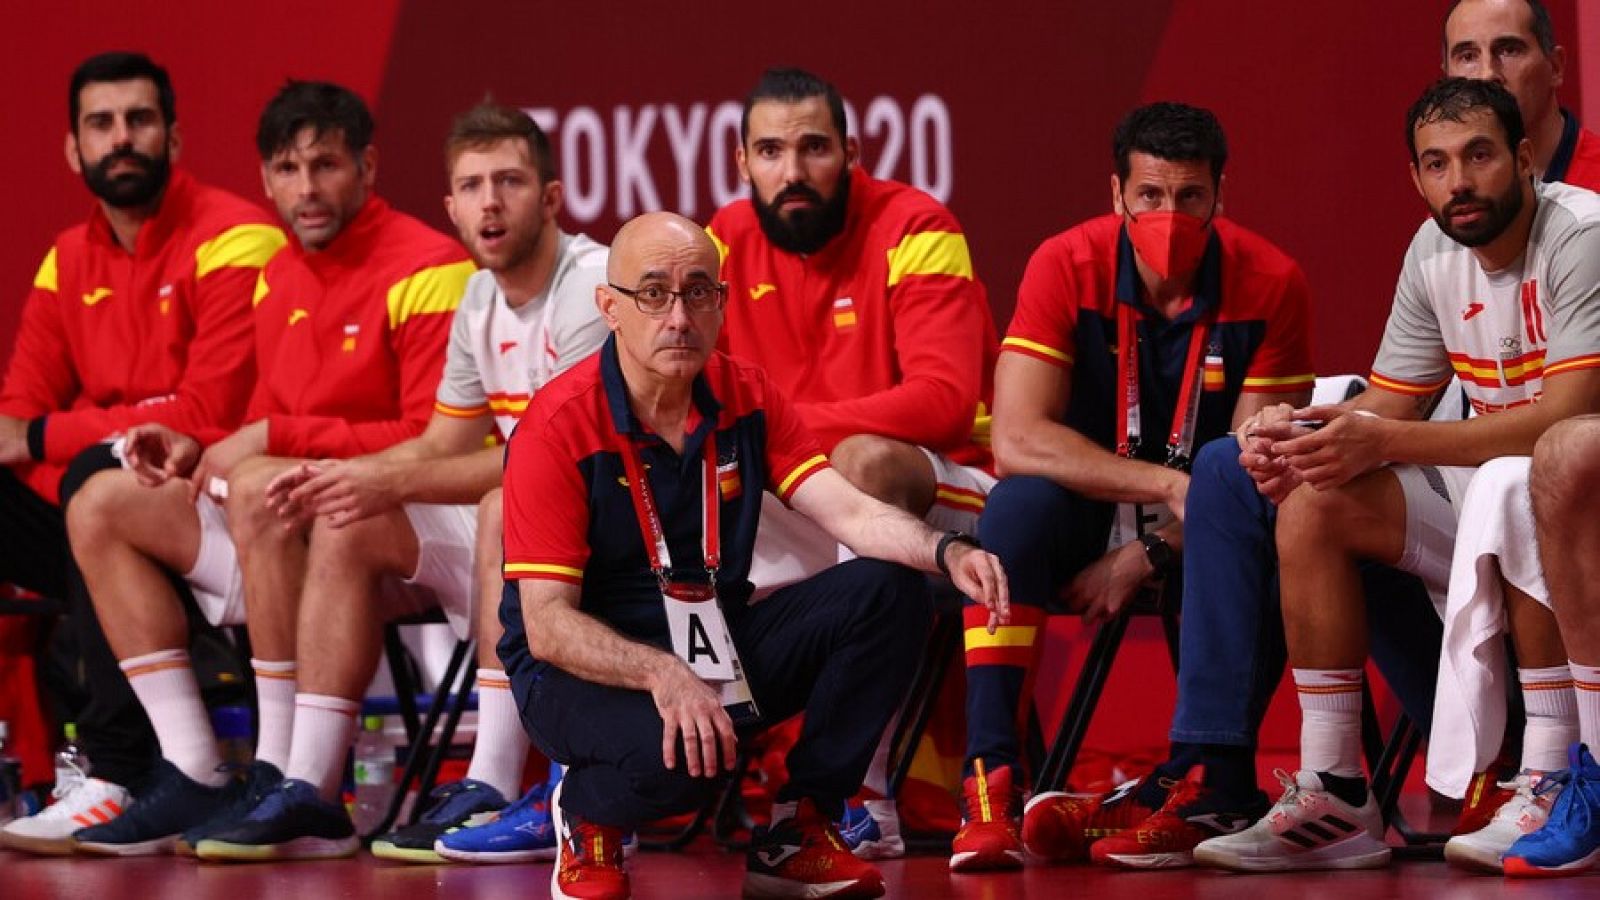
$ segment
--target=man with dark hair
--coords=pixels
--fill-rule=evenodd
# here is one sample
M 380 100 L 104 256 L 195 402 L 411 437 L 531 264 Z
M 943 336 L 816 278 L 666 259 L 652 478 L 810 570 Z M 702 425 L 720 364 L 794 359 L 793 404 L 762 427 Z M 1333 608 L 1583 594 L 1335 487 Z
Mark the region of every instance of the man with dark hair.
M 368 456 L 303 462 L 268 485 L 268 501 L 286 522 L 309 524 L 307 576 L 300 594 L 299 679 L 294 731 L 319 728 L 316 719 L 328 718 L 323 740 L 295 744 L 287 772 L 317 784 L 337 784 L 354 734 L 360 702 L 381 654 L 383 622 L 396 613 L 388 585 L 409 579 L 427 584 L 458 636 L 477 638 L 479 717 L 472 762 L 465 779 L 441 785 L 419 823 L 376 839 L 371 851 L 382 858 L 440 863 L 434 841 L 473 818 L 499 810 L 517 795 L 528 746 L 506 676 L 494 649 L 501 632 L 497 616 L 500 589 L 502 442 L 541 385 L 598 348 L 608 333 L 593 302 L 593 288 L 605 280 L 606 248 L 582 235 L 566 235 L 554 224 L 564 196 L 562 182 L 538 174 L 555 170 L 542 130 L 522 111 L 485 103 L 458 118 L 447 141 L 448 213 L 481 269 L 469 279 L 451 327 L 444 374 L 424 433 Z M 546 827 L 534 849 L 554 857 L 554 834 Z M 292 830 L 251 839 L 276 845 L 297 836 Z M 498 844 L 475 859 L 504 859 L 510 852 Z
M 1443 613 L 1463 494 L 1478 467 L 1496 457 L 1528 453 L 1550 424 L 1600 407 L 1600 198 L 1585 190 L 1533 181 L 1533 150 L 1513 96 L 1494 82 L 1449 77 L 1428 88 L 1407 115 L 1413 181 L 1431 211 L 1408 250 L 1368 390 L 1345 404 L 1297 409 L 1258 424 L 1263 493 L 1278 502 L 1277 542 L 1287 648 L 1302 709 L 1301 766 L 1275 807 L 1249 830 L 1200 843 L 1193 854 L 1199 862 L 1243 871 L 1382 867 L 1390 858 L 1379 813 L 1363 776 L 1360 729 L 1367 628 L 1356 564 L 1369 559 L 1416 573 Z M 1542 773 L 1561 766 L 1565 749 L 1559 719 L 1573 706 L 1563 647 L 1549 612 L 1535 603 L 1511 601 L 1506 609 L 1529 714 L 1523 757 L 1529 784 L 1519 808 L 1533 825 L 1544 818 L 1559 786 L 1532 787 Z M 1454 375 L 1479 416 L 1459 421 L 1419 421 Z M 1500 840 L 1502 850 L 1521 832 L 1507 828 Z M 1483 865 L 1498 866 L 1501 853 L 1485 852 Z M 1290 419 L 1320 423 L 1315 430 Z
M 796 403 L 803 421 L 818 436 L 836 469 L 857 488 L 924 518 L 936 528 L 971 533 L 993 477 L 985 443 L 995 338 L 984 289 L 974 274 L 966 238 L 954 216 L 936 200 L 907 185 L 873 178 L 858 164 L 859 144 L 847 131 L 842 98 L 832 85 L 802 69 L 772 69 L 763 74 L 745 102 L 737 160 L 752 195 L 720 209 L 707 228 L 720 249 L 731 298 L 722 340 L 729 353 L 761 364 Z M 759 597 L 838 562 L 841 550 L 821 529 L 768 499 L 752 577 Z M 899 856 L 905 852 L 887 785 L 887 735 L 867 778 L 864 807 L 854 807 L 846 837 L 865 857 Z
M 142 778 L 156 753 L 154 734 L 115 664 L 78 575 L 72 570 L 60 501 L 64 502 L 92 471 L 118 465 L 106 442 L 139 422 L 162 422 L 212 441 L 239 423 L 254 375 L 250 350 L 250 295 L 261 267 L 285 240 L 264 212 L 234 196 L 199 183 L 175 164 L 181 147 L 172 89 L 166 71 L 141 54 L 117 52 L 90 57 L 71 76 L 66 161 L 98 201 L 88 221 L 59 234 L 34 278 L 0 396 L 0 579 L 50 596 L 67 598 L 90 698 L 77 717 L 79 742 L 94 763 L 94 778 L 77 772 L 56 786 L 57 802 L 37 815 L 9 823 L 0 833 L 0 845 L 39 852 L 64 852 L 82 819 L 111 818 L 130 802 L 126 787 Z
M 1557 43 L 1548 11 L 1539 0 L 1455 0 L 1443 24 L 1443 70 L 1447 76 L 1490 79 L 1504 86 L 1516 99 L 1533 150 L 1534 172 L 1547 182 L 1561 181 L 1592 189 L 1600 188 L 1600 138 L 1581 126 L 1573 112 L 1560 108 L 1557 92 L 1563 83 L 1567 65 L 1566 50 Z
M 1299 265 L 1265 240 L 1220 216 L 1227 146 L 1220 125 L 1207 110 L 1176 103 L 1156 103 L 1133 110 L 1118 127 L 1113 143 L 1112 214 L 1091 220 L 1047 240 L 1030 260 L 997 368 L 994 449 L 1004 477 L 989 496 L 978 537 L 1004 561 L 1016 598 L 1014 625 L 991 640 L 968 631 L 968 767 L 978 779 L 988 816 L 972 815 L 957 840 L 954 869 L 1004 868 L 1021 865 L 1023 844 L 1043 859 L 1072 860 L 1088 856 L 1088 834 L 1113 834 L 1164 807 L 1211 823 L 1211 834 L 1264 809 L 1247 751 L 1176 734 L 1173 755 L 1154 777 L 1098 799 L 1046 792 L 1030 800 L 1020 836 L 1017 827 L 1021 787 L 1018 731 L 1048 607 L 1064 594 L 1066 606 L 1093 623 L 1122 615 L 1135 594 L 1153 578 L 1185 573 L 1226 554 L 1182 553 L 1193 521 L 1212 512 L 1193 499 L 1213 470 L 1196 451 L 1276 403 L 1303 403 L 1313 382 L 1309 345 L 1309 291 Z M 1143 866 L 1183 864 L 1198 835 L 1181 829 L 1154 846 L 1130 852 L 1113 846 L 1107 863 Z M 1244 620 L 1237 636 L 1187 655 L 1179 674 L 1234 669 L 1226 656 L 1253 645 L 1256 631 Z M 1197 762 L 1208 770 L 1203 787 L 1183 780 Z M 1198 615 L 1196 625 L 1233 613 L 1225 606 Z M 1184 597 L 1184 653 L 1190 653 L 1188 596 Z M 1248 669 L 1237 693 L 1252 689 Z
M 338 740 L 345 716 L 341 707 L 305 727 L 294 728 L 297 702 L 315 707 L 320 697 L 295 697 L 298 603 L 309 559 L 309 521 L 284 522 L 266 503 L 268 483 L 310 459 L 346 458 L 374 452 L 422 433 L 433 407 L 452 314 L 474 267 L 459 245 L 390 207 L 374 193 L 377 157 L 366 107 L 354 93 L 334 85 L 291 81 L 266 106 L 258 133 L 264 188 L 296 239 L 263 268 L 255 288 L 257 383 L 243 426 L 202 452 L 193 435 L 165 426 L 140 426 L 127 434 L 130 471 L 101 473 L 87 483 L 69 512 L 68 531 L 108 638 L 157 732 L 163 753 L 152 788 L 120 818 L 76 833 L 76 846 L 87 852 L 122 855 L 162 852 L 174 846 L 181 831 L 191 849 L 219 828 L 257 824 L 260 811 L 311 815 L 323 830 L 272 854 L 312 856 L 353 853 L 357 843 L 341 806 L 327 802 L 328 787 L 291 766 L 291 743 Z M 231 782 L 220 761 L 184 646 L 185 618 L 167 577 L 181 572 L 209 622 L 249 625 L 260 715 L 256 758 L 245 782 Z M 392 592 L 396 606 L 421 605 L 435 584 L 421 573 Z M 356 599 L 340 596 L 322 612 Z
M 499 646 L 529 733 L 547 754 L 570 767 L 551 801 L 561 851 L 551 876 L 551 897 L 596 900 L 630 896 L 619 842 L 628 828 L 697 807 L 736 755 L 735 715 L 750 730 L 806 712 L 801 738 L 787 758 L 790 780 L 778 793 L 769 826 L 755 831 L 746 863 L 745 895 L 767 897 L 875 897 L 884 892 L 881 872 L 847 852 L 832 824 L 859 783 L 885 724 L 907 688 L 930 612 L 925 581 L 908 567 L 947 573 L 985 607 L 990 629 L 1006 621 L 1006 592 L 998 562 L 964 538 L 942 537 L 914 516 L 873 499 L 836 474 L 793 406 L 760 367 L 714 352 L 727 287 L 716 280 L 719 253 L 705 233 L 681 216 L 654 212 L 632 220 L 619 231 L 596 302 L 613 335 L 600 350 L 538 393 L 509 445 L 505 481 L 504 638 Z M 770 492 L 868 557 L 832 567 L 750 606 L 748 577 L 763 493 Z

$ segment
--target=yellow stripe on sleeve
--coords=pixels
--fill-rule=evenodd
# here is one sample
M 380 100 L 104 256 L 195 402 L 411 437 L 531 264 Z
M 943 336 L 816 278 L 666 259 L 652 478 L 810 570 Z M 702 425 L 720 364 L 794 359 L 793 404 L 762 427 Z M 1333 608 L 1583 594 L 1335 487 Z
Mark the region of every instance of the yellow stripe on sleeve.
M 1247 387 L 1275 387 L 1282 386 L 1286 387 L 1307 385 L 1315 382 L 1314 372 L 1296 375 L 1276 377 L 1260 376 L 1247 376 L 1242 384 Z
M 1002 348 L 1010 348 L 1023 351 L 1030 351 L 1035 354 L 1041 354 L 1063 363 L 1069 364 L 1073 363 L 1073 357 L 1069 354 L 1044 344 L 1015 336 L 1008 336 L 1002 342 Z
M 436 400 L 435 411 L 446 416 L 465 419 L 477 418 L 487 414 L 491 411 L 487 404 L 475 407 L 457 407 Z
M 477 270 L 471 261 L 462 261 L 423 269 L 394 284 L 387 293 L 387 305 L 390 329 L 395 329 L 414 316 L 452 312 L 457 308 L 464 292 L 468 278 Z
M 265 269 L 263 268 L 258 274 L 252 297 L 252 305 L 257 306 L 269 294 L 270 290 L 265 277 Z
M 948 275 L 972 280 L 973 272 L 968 246 L 963 234 L 956 232 L 921 232 L 905 236 L 898 246 L 887 251 L 889 272 L 887 284 L 891 288 L 909 276 Z
M 573 579 L 582 581 L 583 573 L 582 569 L 552 564 L 524 563 L 505 563 L 504 568 L 504 574 L 508 576 L 516 576 L 527 575 L 553 577 L 565 580 Z
M 1038 626 L 1007 625 L 998 627 L 993 635 L 989 634 L 986 627 L 975 627 L 964 629 L 964 649 L 969 650 L 984 648 L 1030 646 L 1035 642 Z
M 57 250 L 52 246 L 38 269 L 33 281 L 33 288 L 49 291 L 53 293 L 58 292 Z
M 780 483 L 778 489 L 779 498 L 787 497 L 790 488 L 806 475 L 827 463 L 827 457 L 822 454 L 817 454 L 797 465 Z
M 201 244 L 196 250 L 196 278 L 202 278 L 219 268 L 230 267 L 260 268 L 287 243 L 283 232 L 274 226 L 263 224 L 244 224 L 236 226 Z

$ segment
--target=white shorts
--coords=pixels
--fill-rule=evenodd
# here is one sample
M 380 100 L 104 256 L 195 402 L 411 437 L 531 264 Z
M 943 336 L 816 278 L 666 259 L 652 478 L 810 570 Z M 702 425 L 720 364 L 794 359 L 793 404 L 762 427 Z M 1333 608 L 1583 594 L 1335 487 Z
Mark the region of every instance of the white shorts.
M 1459 512 L 1476 467 L 1423 466 L 1406 464 L 1388 468 L 1396 476 L 1404 493 L 1406 510 L 1404 551 L 1396 567 L 1422 579 L 1438 614 L 1443 618 L 1447 599 Z
M 385 578 L 380 586 L 386 613 L 395 618 L 441 609 L 455 634 L 464 639 L 471 635 L 474 543 L 476 534 L 476 505 L 407 504 L 404 509 L 419 543 L 418 567 L 410 578 Z M 194 567 L 184 575 L 205 619 L 215 626 L 245 625 L 246 610 L 242 577 L 224 509 L 207 495 L 202 495 L 195 503 L 201 526 L 200 547 Z
M 764 493 L 750 575 L 754 590 L 752 600 L 762 599 L 779 589 L 806 579 L 829 567 L 855 557 L 849 549 L 839 544 L 810 518 L 789 508 L 770 493 Z M 956 530 L 974 534 L 987 495 L 997 480 L 981 469 L 961 465 L 925 448 L 920 448 L 930 461 L 935 475 L 936 491 L 935 501 L 924 519 L 931 527 L 939 531 Z

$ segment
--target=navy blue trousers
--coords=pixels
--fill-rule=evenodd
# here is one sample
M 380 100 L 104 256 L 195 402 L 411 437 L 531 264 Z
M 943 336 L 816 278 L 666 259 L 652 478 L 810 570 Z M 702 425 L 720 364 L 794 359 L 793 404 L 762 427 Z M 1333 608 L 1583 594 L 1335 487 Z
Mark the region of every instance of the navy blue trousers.
M 755 606 L 729 611 L 729 625 L 762 717 L 753 732 L 804 711 L 802 732 L 787 761 L 791 781 L 777 794 L 780 802 L 810 797 L 824 813 L 838 819 L 846 799 L 858 791 L 882 733 L 908 688 L 931 623 L 932 609 L 925 577 L 906 568 L 877 560 L 857 559 L 779 591 Z M 661 750 L 663 722 L 648 693 L 594 684 L 547 665 L 510 673 L 526 730 L 543 753 L 567 766 L 562 806 L 597 824 L 628 828 L 700 807 L 716 781 L 687 775 L 680 741 L 676 768 L 665 769 Z

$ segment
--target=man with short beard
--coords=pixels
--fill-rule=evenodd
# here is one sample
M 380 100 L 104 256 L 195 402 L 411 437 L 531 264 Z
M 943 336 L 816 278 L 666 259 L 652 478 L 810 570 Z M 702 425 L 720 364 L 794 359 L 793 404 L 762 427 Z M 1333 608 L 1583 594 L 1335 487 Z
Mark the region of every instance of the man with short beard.
M 860 166 L 858 141 L 848 134 L 841 96 L 833 86 L 807 71 L 775 68 L 765 72 L 745 102 L 737 160 L 752 197 L 721 208 L 707 227 L 722 254 L 729 295 L 723 346 L 730 354 L 761 364 L 790 397 L 838 471 L 861 491 L 920 516 L 935 528 L 971 534 L 994 480 L 986 440 L 997 341 L 983 285 L 975 277 L 966 238 L 956 218 L 937 200 L 908 185 L 873 178 Z M 768 499 L 751 576 L 759 597 L 837 563 L 841 551 L 819 528 Z M 867 778 L 869 820 L 855 807 L 845 836 L 869 859 L 904 853 L 893 805 L 881 798 L 887 789 L 887 746 L 883 746 Z
M 66 161 L 98 199 L 88 221 L 60 233 L 34 277 L 0 399 L 0 579 L 68 602 L 91 699 L 77 717 L 79 744 L 94 762 L 94 778 L 77 772 L 57 786 L 57 803 L 35 816 L 12 822 L 0 834 L 0 845 L 38 852 L 63 852 L 80 821 L 112 818 L 129 802 L 125 786 L 141 778 L 155 755 L 155 738 L 108 648 L 70 560 L 61 506 L 91 472 L 118 464 L 104 442 L 136 423 L 160 422 L 189 432 L 210 443 L 240 422 L 253 382 L 251 296 L 260 268 L 286 241 L 265 212 L 226 192 L 201 184 L 175 164 L 180 148 L 173 91 L 167 72 L 140 53 L 111 52 L 85 59 L 70 79 Z
M 330 706 L 354 710 L 373 675 L 382 647 L 382 625 L 393 614 L 384 597 L 386 585 L 434 568 L 436 602 L 459 637 L 477 639 L 479 720 L 467 777 L 438 787 L 422 820 L 373 841 L 373 855 L 401 861 L 441 863 L 435 841 L 517 798 L 528 745 L 496 646 L 499 639 L 502 445 L 533 396 L 549 380 L 599 348 L 608 332 L 593 301 L 594 288 L 605 281 L 606 248 L 583 235 L 565 234 L 556 224 L 564 192 L 545 133 L 522 111 L 485 102 L 458 118 L 445 142 L 450 191 L 444 202 L 462 240 L 482 268 L 470 278 L 454 320 L 432 418 L 422 434 L 373 455 L 303 463 L 269 487 L 269 500 L 286 522 L 323 518 L 328 527 L 312 528 L 298 649 L 300 695 L 318 701 L 297 705 L 295 731 Z M 456 860 L 502 862 L 555 857 L 555 839 L 541 805 L 529 802 L 498 816 L 490 836 L 457 834 Z M 354 716 L 334 719 L 343 730 L 296 748 L 289 764 L 338 779 L 356 727 Z M 554 786 L 540 785 L 537 800 Z
M 1544 431 L 1564 418 L 1600 410 L 1600 198 L 1585 190 L 1533 181 L 1533 151 L 1514 97 L 1496 82 L 1448 78 L 1429 87 L 1407 113 L 1413 180 L 1431 212 L 1409 247 L 1368 390 L 1344 405 L 1273 411 L 1249 425 L 1262 443 L 1245 448 L 1262 493 L 1278 504 L 1276 533 L 1285 636 L 1302 713 L 1300 772 L 1284 779 L 1284 796 L 1258 823 L 1241 832 L 1198 844 L 1195 861 L 1241 871 L 1378 867 L 1390 861 L 1382 822 L 1363 773 L 1360 718 L 1369 633 L 1356 565 L 1369 559 L 1419 575 L 1442 615 L 1459 530 L 1469 529 L 1462 503 L 1469 480 L 1495 457 L 1529 454 Z M 1526 825 L 1482 836 L 1479 867 L 1513 869 L 1522 828 L 1538 827 L 1561 787 L 1555 778 L 1535 790 L 1540 775 L 1567 764 L 1558 692 L 1572 692 L 1563 649 L 1546 610 L 1506 609 L 1529 713 L 1524 746 L 1525 785 L 1516 806 Z M 1419 421 L 1454 377 L 1479 416 L 1459 421 Z M 1552 869 L 1552 858 L 1530 852 L 1527 869 Z M 1440 690 L 1457 689 L 1441 665 Z M 1461 756 L 1463 735 L 1446 735 Z

